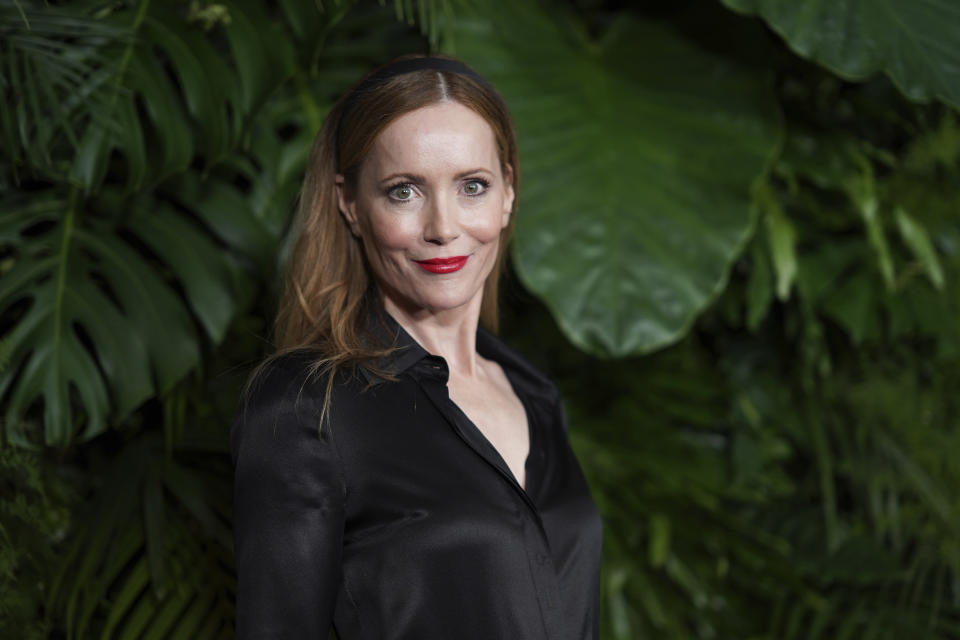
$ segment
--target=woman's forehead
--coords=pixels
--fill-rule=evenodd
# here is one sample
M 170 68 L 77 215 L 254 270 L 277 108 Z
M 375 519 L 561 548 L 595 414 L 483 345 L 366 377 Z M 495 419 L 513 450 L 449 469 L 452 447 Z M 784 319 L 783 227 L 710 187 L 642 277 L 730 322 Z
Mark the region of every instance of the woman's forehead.
M 400 116 L 393 121 L 377 136 L 368 159 L 370 167 L 376 173 L 409 172 L 423 173 L 465 170 L 469 168 L 485 168 L 493 172 L 499 164 L 497 145 L 493 131 L 485 119 L 473 110 L 457 102 L 448 101 L 420 108 Z

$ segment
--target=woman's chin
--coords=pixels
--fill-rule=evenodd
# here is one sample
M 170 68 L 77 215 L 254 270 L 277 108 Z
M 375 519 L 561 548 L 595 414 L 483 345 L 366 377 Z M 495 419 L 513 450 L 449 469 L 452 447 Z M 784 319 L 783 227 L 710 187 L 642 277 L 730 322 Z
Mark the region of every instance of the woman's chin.
M 387 309 L 395 308 L 407 315 L 412 316 L 436 315 L 451 312 L 470 310 L 472 301 L 479 301 L 482 296 L 482 290 L 471 294 L 460 291 L 443 291 L 443 287 L 438 287 L 426 295 L 397 297 L 388 295 L 386 297 Z

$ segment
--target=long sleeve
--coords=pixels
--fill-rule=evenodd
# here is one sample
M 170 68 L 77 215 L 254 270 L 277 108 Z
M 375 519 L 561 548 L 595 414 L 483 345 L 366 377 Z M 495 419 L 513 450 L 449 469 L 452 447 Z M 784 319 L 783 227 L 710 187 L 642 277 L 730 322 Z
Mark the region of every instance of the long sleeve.
M 340 461 L 330 434 L 318 435 L 319 411 L 312 385 L 303 385 L 303 368 L 272 362 L 256 380 L 231 430 L 231 452 L 235 467 L 234 504 L 234 527 L 237 577 L 237 639 L 326 640 L 342 576 L 341 555 L 343 537 L 345 489 Z

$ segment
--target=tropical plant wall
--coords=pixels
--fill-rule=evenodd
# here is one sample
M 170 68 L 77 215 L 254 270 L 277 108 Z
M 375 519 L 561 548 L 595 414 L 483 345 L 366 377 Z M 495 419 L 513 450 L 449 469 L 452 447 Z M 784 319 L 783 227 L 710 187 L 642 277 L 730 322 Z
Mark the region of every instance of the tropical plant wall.
M 602 636 L 619 639 L 960 638 L 960 273 L 960 4 L 946 0 L 686 0 L 674 2 L 451 0 L 337 1 L 0 0 L 0 434 L 0 636 L 15 638 L 228 638 L 233 636 L 231 477 L 227 435 L 246 374 L 271 349 L 270 326 L 292 212 L 311 139 L 335 97 L 362 73 L 400 53 L 442 51 L 462 57 L 497 85 L 515 116 L 520 141 L 522 184 L 511 272 L 504 288 L 503 334 L 562 384 L 572 439 L 605 520 Z

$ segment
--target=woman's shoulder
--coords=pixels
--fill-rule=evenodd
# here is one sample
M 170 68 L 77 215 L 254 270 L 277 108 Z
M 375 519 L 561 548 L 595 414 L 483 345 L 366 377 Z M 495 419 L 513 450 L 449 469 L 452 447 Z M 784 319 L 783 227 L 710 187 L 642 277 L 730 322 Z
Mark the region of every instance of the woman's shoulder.
M 316 382 L 317 372 L 315 364 L 320 358 L 320 354 L 315 351 L 307 349 L 298 349 L 270 355 L 254 367 L 249 376 L 242 393 L 242 399 L 247 402 L 255 399 L 261 401 L 287 397 L 295 390 L 301 396 L 305 385 L 313 386 Z
M 317 349 L 300 348 L 273 354 L 262 361 L 253 369 L 241 393 L 239 410 L 236 422 L 241 423 L 266 415 L 275 418 L 280 414 L 291 414 L 300 420 L 315 421 L 321 415 L 331 375 L 325 366 L 324 354 Z M 333 397 L 358 393 L 362 388 L 360 377 L 345 370 L 340 370 L 335 375 L 336 384 L 331 387 Z
M 314 385 L 311 381 L 312 357 L 304 350 L 272 355 L 263 360 L 252 369 L 240 393 L 238 410 L 232 429 L 235 438 L 238 432 L 255 429 L 256 425 L 284 421 L 288 414 L 299 419 L 309 418 L 315 412 Z
M 305 393 L 314 396 L 325 391 L 330 375 L 323 352 L 317 349 L 303 347 L 276 353 L 267 357 L 254 368 L 249 376 L 243 394 L 244 398 L 287 396 L 294 392 L 299 396 Z M 350 382 L 359 382 L 360 378 L 351 367 L 339 367 L 335 375 L 337 389 L 350 390 L 354 385 Z
M 322 396 L 318 395 L 318 384 L 323 384 L 312 374 L 320 355 L 300 351 L 273 355 L 261 362 L 253 371 L 241 396 L 238 411 L 229 433 L 229 449 L 235 469 L 235 508 L 243 508 L 247 514 L 244 526 L 259 526 L 250 519 L 263 517 L 253 506 L 268 501 L 274 507 L 278 501 L 293 504 L 295 498 L 303 503 L 298 494 L 308 490 L 326 491 L 323 487 L 333 488 L 335 497 L 343 495 L 339 456 L 329 430 L 322 428 Z
M 235 459 L 241 449 L 283 450 L 304 447 L 313 448 L 318 440 L 327 441 L 334 431 L 330 416 L 338 412 L 325 411 L 328 387 L 331 391 L 329 406 L 339 405 L 362 393 L 363 385 L 360 376 L 342 370 L 334 374 L 336 384 L 329 385 L 330 375 L 325 366 L 324 354 L 316 349 L 301 348 L 271 355 L 259 363 L 252 371 L 240 395 L 237 413 L 230 430 L 231 451 Z

